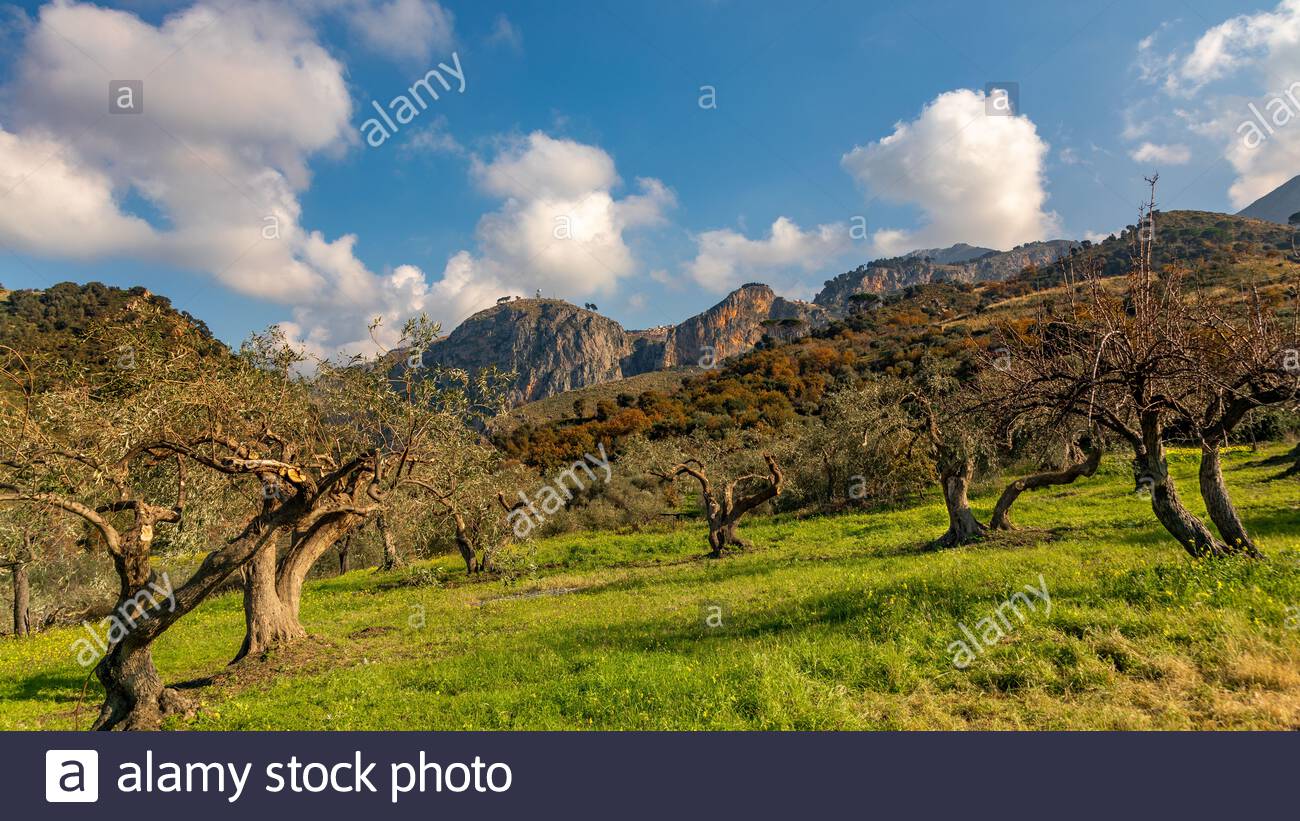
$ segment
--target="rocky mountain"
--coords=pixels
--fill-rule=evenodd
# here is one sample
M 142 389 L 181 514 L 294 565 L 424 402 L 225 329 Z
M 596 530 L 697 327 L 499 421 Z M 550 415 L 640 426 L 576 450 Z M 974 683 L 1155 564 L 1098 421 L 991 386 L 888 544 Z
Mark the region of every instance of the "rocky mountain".
M 957 264 L 969 261 L 988 254 L 998 253 L 995 249 L 972 246 L 965 243 L 959 243 L 948 248 L 914 250 L 902 256 L 906 258 L 928 259 L 940 264 Z
M 676 325 L 643 330 L 626 330 L 616 322 L 584 308 L 556 299 L 514 299 L 473 315 L 424 354 L 424 364 L 473 370 L 490 366 L 518 374 L 511 397 L 515 404 L 535 401 L 567 391 L 651 372 L 681 367 L 707 367 L 755 348 L 765 339 L 786 340 L 801 338 L 851 310 L 858 294 L 884 294 L 914 285 L 943 281 L 975 282 L 1008 279 L 1030 265 L 1048 265 L 1075 246 L 1073 241 L 1034 242 L 1003 252 L 962 244 L 940 249 L 922 249 L 901 257 L 869 263 L 829 281 L 812 303 L 782 298 L 765 284 L 749 283 L 737 289 L 713 307 Z
M 1031 267 L 1046 269 L 1075 249 L 1091 245 L 1070 240 L 1052 240 L 1025 244 L 1004 252 L 966 244 L 914 251 L 899 257 L 871 262 L 831 279 L 811 303 L 782 298 L 765 285 L 753 283 L 742 286 L 713 307 L 677 325 L 630 331 L 612 320 L 569 303 L 555 299 L 512 300 L 474 315 L 425 354 L 426 363 L 474 369 L 492 365 L 519 374 L 513 397 L 515 404 L 534 401 L 567 391 L 672 368 L 707 367 L 756 348 L 766 338 L 776 340 L 800 339 L 833 320 L 852 314 L 860 303 L 914 286 L 948 282 L 969 284 L 1012 280 Z M 1289 230 L 1265 222 L 1203 212 L 1163 212 L 1158 215 L 1162 241 L 1157 256 L 1188 261 L 1230 261 L 1224 250 L 1246 244 L 1279 249 L 1290 248 Z M 1121 272 L 1128 265 L 1129 241 L 1120 236 L 1095 247 L 1108 275 Z
M 491 307 L 473 315 L 424 353 L 423 362 L 428 367 L 452 367 L 473 371 L 492 365 L 517 374 L 513 392 L 516 400 L 530 400 L 623 376 L 622 363 L 632 352 L 632 339 L 617 322 L 562 300 L 550 299 L 520 299 Z
M 662 342 L 650 332 L 640 332 L 641 347 L 634 372 L 716 362 L 750 350 L 766 336 L 775 339 L 797 338 L 830 321 L 829 312 L 819 306 L 778 296 L 766 285 L 750 282 L 728 295 L 721 303 L 665 331 Z
M 1296 176 L 1284 184 L 1240 211 L 1237 216 L 1259 219 L 1286 225 L 1292 215 L 1300 213 L 1300 176 Z
M 827 310 L 807 303 L 780 298 L 766 285 L 750 284 L 737 289 L 716 306 L 675 326 L 629 331 L 616 322 L 584 308 L 556 299 L 518 299 L 497 305 L 473 315 L 422 355 L 427 367 L 453 367 L 471 370 L 492 366 L 517 374 L 511 397 L 516 402 L 528 402 L 586 386 L 668 368 L 708 364 L 750 350 L 764 338 L 783 339 L 801 336 L 830 320 Z
M 1070 240 L 1052 240 L 1024 244 L 1004 253 L 962 244 L 945 249 L 930 249 L 912 252 L 902 257 L 874 261 L 827 281 L 814 299 L 814 303 L 836 313 L 849 312 L 855 301 L 862 299 L 862 295 L 878 295 L 916 285 L 942 281 L 975 282 L 1003 280 L 1018 274 L 1027 267 L 1050 265 L 1078 244 Z

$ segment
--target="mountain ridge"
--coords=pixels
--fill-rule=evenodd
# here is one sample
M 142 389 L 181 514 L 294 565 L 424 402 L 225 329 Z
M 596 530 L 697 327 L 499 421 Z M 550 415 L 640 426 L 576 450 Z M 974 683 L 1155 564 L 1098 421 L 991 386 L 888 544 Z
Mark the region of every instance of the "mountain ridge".
M 1264 220 L 1285 225 L 1289 223 L 1290 217 L 1300 212 L 1300 175 L 1298 175 L 1257 200 L 1237 213 L 1237 216 Z
M 509 393 L 513 403 L 531 402 L 577 388 L 671 368 L 709 365 L 753 348 L 765 340 L 792 339 L 831 321 L 831 314 L 819 306 L 778 296 L 768 285 L 750 282 L 727 295 L 718 304 L 675 325 L 642 330 L 626 330 L 616 321 L 563 300 L 547 298 L 505 300 L 472 315 L 422 354 L 421 363 L 427 368 L 445 367 L 472 370 L 495 366 L 498 370 L 517 374 Z M 406 366 L 403 359 L 394 365 L 394 376 Z
M 864 297 L 879 296 L 911 286 L 943 281 L 976 282 L 1008 279 L 1030 266 L 1050 265 L 1081 243 L 1071 240 L 1049 240 L 1023 244 L 1008 251 L 994 251 L 961 244 L 945 249 L 914 251 L 899 257 L 874 260 L 826 281 L 823 288 L 813 299 L 813 303 L 840 313 L 851 312 L 855 303 Z M 986 251 L 980 255 L 972 252 Z

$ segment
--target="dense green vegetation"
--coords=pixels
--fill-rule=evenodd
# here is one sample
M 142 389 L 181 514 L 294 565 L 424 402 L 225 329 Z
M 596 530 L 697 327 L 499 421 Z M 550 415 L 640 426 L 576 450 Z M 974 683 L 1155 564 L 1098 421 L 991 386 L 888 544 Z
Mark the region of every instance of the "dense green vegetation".
M 639 534 L 582 533 L 549 538 L 538 545 L 535 571 L 515 580 L 462 581 L 452 557 L 389 573 L 362 570 L 311 584 L 302 613 L 312 639 L 227 670 L 224 666 L 243 633 L 240 595 L 213 598 L 157 642 L 156 661 L 167 682 L 192 682 L 202 708 L 171 726 L 201 729 L 451 729 L 1198 728 L 1296 729 L 1300 724 L 1300 484 L 1261 464 L 1277 447 L 1256 454 L 1239 448 L 1228 456 L 1229 482 L 1269 559 L 1195 562 L 1164 536 L 1118 460 L 1108 460 L 1095 479 L 1025 497 L 1017 517 L 1030 530 L 939 553 L 919 550 L 946 517 L 936 493 L 905 509 L 810 519 L 780 517 L 753 522 L 746 531 L 758 546 L 719 562 L 703 559 L 699 524 Z M 101 695 L 68 649 L 84 632 L 68 626 L 0 646 L 0 728 L 83 727 Z M 954 667 L 949 645 L 1011 593 L 1042 576 L 1050 591 L 1052 613 L 1034 613 L 964 670 Z M 1183 485 L 1195 484 L 1196 454 L 1176 450 L 1173 467 Z M 977 509 L 988 511 L 998 488 L 989 485 L 973 498 Z M 707 627 L 708 606 L 722 606 L 722 627 Z
M 93 282 L 82 285 L 65 281 L 43 290 L 22 290 L 6 291 L 0 285 L 0 343 L 19 350 L 32 350 L 54 346 L 59 350 L 67 350 L 98 322 L 118 317 L 136 300 L 144 300 L 185 320 L 210 339 L 212 335 L 205 324 L 187 313 L 173 311 L 169 299 L 152 293 L 141 287 L 122 289 Z

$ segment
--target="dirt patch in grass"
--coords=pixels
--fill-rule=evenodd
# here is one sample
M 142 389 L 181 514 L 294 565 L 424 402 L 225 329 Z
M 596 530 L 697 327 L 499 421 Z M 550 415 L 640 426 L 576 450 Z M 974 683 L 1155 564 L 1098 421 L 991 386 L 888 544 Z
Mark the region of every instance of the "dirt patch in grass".
M 209 677 L 200 680 L 203 688 L 218 688 L 230 695 L 275 681 L 286 675 L 307 675 L 326 670 L 338 663 L 343 655 L 339 646 L 328 640 L 315 636 L 309 636 L 286 646 L 276 648 L 256 656 L 249 656 Z M 185 683 L 176 686 L 183 689 Z
M 278 648 L 255 657 L 248 657 L 212 675 L 166 684 L 165 698 L 173 699 L 174 707 L 168 711 L 181 720 L 191 718 L 201 707 L 201 698 L 212 695 L 223 699 L 282 679 L 286 676 L 309 674 L 321 672 L 339 664 L 344 656 L 336 645 L 324 639 L 310 636 L 286 647 Z M 93 692 L 86 690 L 77 708 L 51 713 L 40 721 L 44 729 L 88 729 L 87 723 L 97 715 L 102 693 L 97 689 Z

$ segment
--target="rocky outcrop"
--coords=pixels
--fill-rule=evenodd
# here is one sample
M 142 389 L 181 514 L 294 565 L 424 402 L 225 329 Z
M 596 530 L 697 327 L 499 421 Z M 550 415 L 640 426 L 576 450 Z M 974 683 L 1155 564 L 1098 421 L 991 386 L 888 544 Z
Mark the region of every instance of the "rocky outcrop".
M 580 387 L 671 367 L 706 365 L 749 350 L 764 338 L 793 339 L 828 321 L 827 311 L 812 304 L 780 298 L 766 285 L 749 284 L 728 295 L 721 303 L 681 324 L 640 331 L 626 331 L 617 322 L 567 302 L 553 299 L 522 299 L 503 303 L 475 314 L 424 353 L 423 362 L 430 370 L 440 367 L 465 369 L 472 372 L 491 366 L 517 375 L 511 393 L 512 402 L 528 402 Z
M 990 254 L 999 253 L 994 249 L 974 246 L 964 243 L 959 243 L 947 248 L 921 249 L 905 253 L 903 258 L 927 258 L 936 263 L 946 265 L 963 263 Z
M 1016 247 L 1009 251 L 989 254 L 961 264 L 966 273 L 960 279 L 964 281 L 976 282 L 1005 280 L 1017 275 L 1030 266 L 1041 267 L 1053 265 L 1060 258 L 1068 255 L 1079 243 L 1072 240 L 1053 240 L 1030 243 Z
M 722 302 L 668 330 L 664 336 L 662 352 L 658 357 L 645 356 L 645 361 L 655 361 L 654 369 L 695 365 L 707 365 L 752 349 L 765 337 L 773 339 L 791 339 L 800 337 L 829 321 L 827 310 L 813 304 L 779 297 L 767 285 L 752 283 L 745 285 L 728 295 Z
M 490 366 L 517 374 L 512 391 L 514 401 L 530 401 L 583 386 L 623 377 L 622 361 L 632 353 L 632 339 L 617 322 L 567 302 L 554 299 L 521 299 L 497 305 L 475 314 L 424 353 L 424 366 L 458 368 L 473 372 Z
M 529 402 L 581 387 L 675 367 L 706 367 L 754 348 L 765 339 L 788 340 L 802 337 L 856 306 L 855 295 L 884 293 L 939 280 L 977 281 L 1006 279 L 1030 265 L 1049 265 L 1075 245 L 1071 241 L 1034 242 L 1003 253 L 968 245 L 917 251 L 898 258 L 874 262 L 830 280 L 812 303 L 785 299 L 764 284 L 750 283 L 738 288 L 713 307 L 677 325 L 630 331 L 597 313 L 558 299 L 514 299 L 473 315 L 424 354 L 425 366 L 464 369 L 473 372 L 489 366 L 517 374 L 511 393 L 513 403 Z
M 901 257 L 872 262 L 827 281 L 814 300 L 815 304 L 836 313 L 850 312 L 857 295 L 887 293 L 915 285 L 941 281 L 977 282 L 1008 279 L 1028 267 L 1050 265 L 1078 244 L 1069 240 L 1053 240 L 1026 244 L 1005 252 L 992 251 L 971 256 L 982 249 L 962 244 L 946 249 L 931 249 L 913 252 Z

